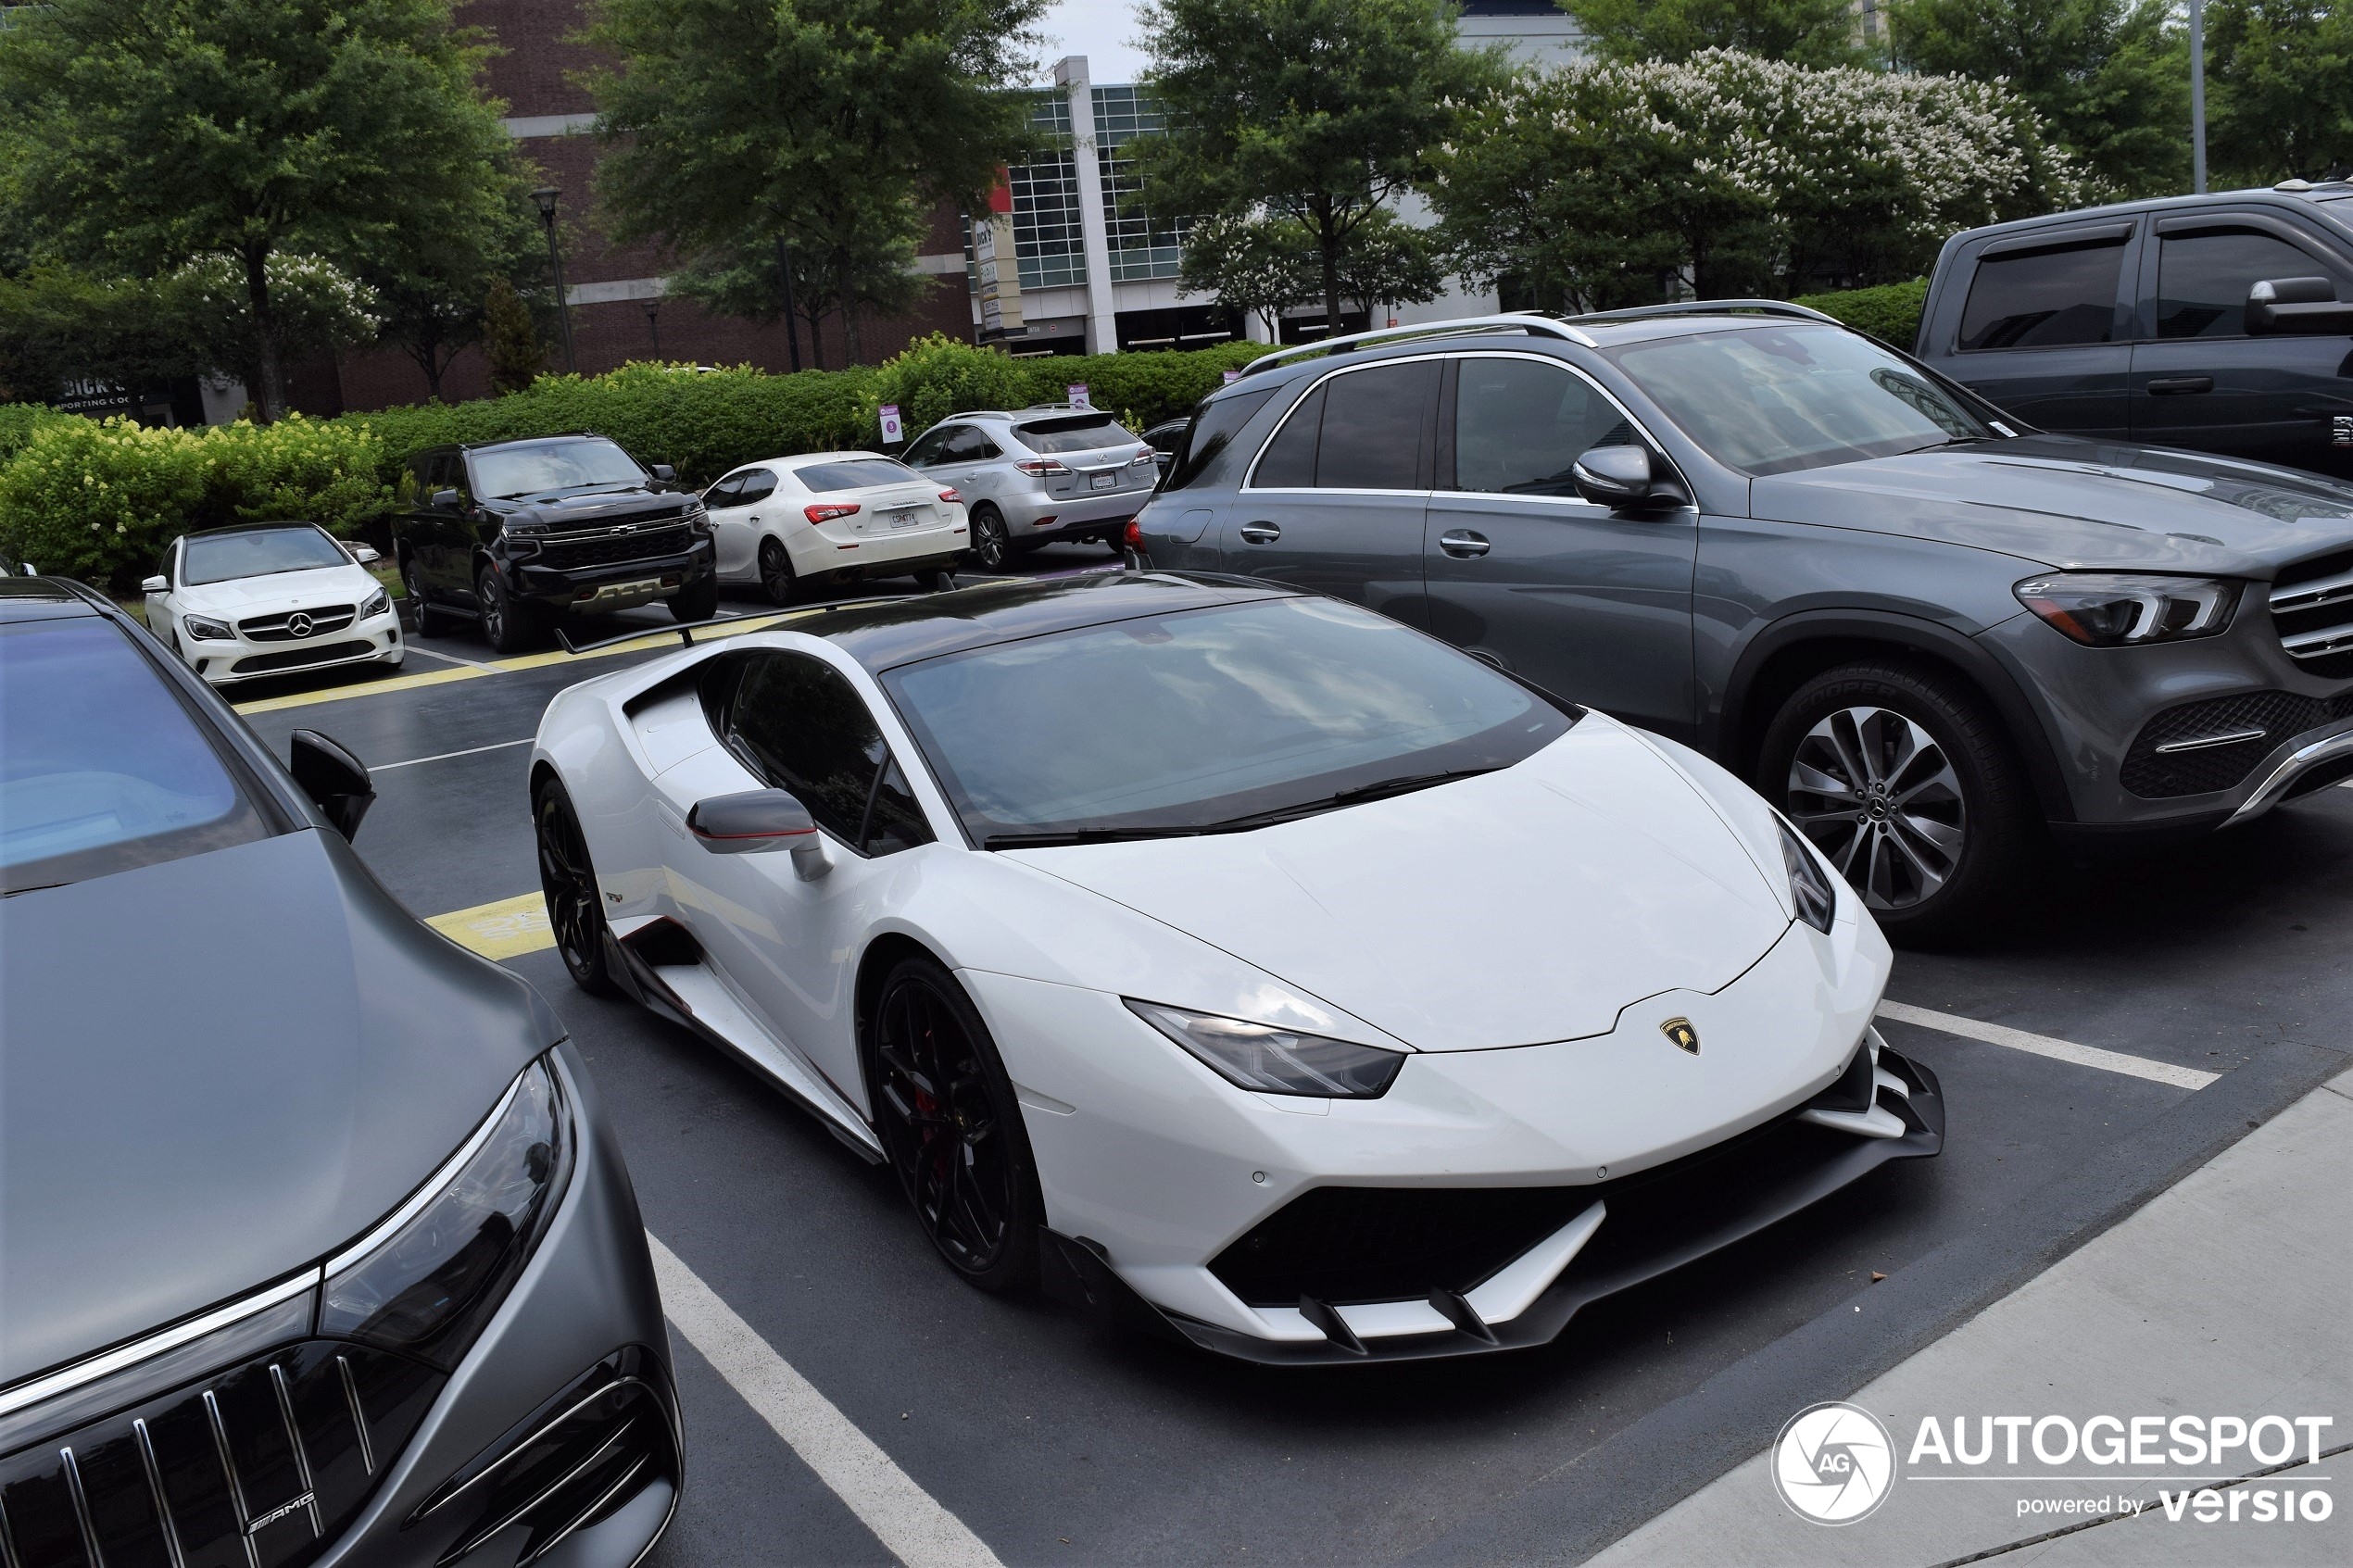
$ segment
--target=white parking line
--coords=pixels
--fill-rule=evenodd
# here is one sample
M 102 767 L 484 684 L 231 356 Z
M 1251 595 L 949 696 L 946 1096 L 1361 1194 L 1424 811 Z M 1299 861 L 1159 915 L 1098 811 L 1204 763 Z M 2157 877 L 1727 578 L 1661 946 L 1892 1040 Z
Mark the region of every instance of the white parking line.
M 370 765 L 371 774 L 432 762 L 470 756 L 530 745 L 535 737 L 525 737 L 521 739 L 388 763 Z
M 412 641 L 408 646 L 407 652 L 453 664 L 465 666 L 488 671 L 496 668 L 487 662 L 421 646 Z
M 922 1488 L 650 1233 L 648 1239 L 666 1313 L 674 1326 L 907 1568 L 1002 1568 L 999 1559 L 964 1524 Z
M 2120 1073 L 2188 1089 L 2200 1089 L 2217 1080 L 2218 1074 L 2075 1043 L 1991 1023 L 1891 1001 L 1882 1001 L 1878 1010 L 1881 1017 L 2083 1066 Z

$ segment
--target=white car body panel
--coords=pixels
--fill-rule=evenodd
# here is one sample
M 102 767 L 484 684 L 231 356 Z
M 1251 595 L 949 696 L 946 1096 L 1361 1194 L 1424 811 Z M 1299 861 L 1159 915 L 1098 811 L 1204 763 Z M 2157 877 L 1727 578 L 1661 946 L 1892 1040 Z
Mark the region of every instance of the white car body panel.
M 223 685 L 260 678 L 373 661 L 397 668 L 406 656 L 396 604 L 372 617 L 355 614 L 384 587 L 366 569 L 355 563 L 198 584 L 176 583 L 163 592 L 145 595 L 147 625 L 210 684 Z M 305 638 L 258 639 L 240 633 L 226 639 L 196 639 L 188 634 L 184 618 L 193 615 L 217 621 L 238 633 L 240 624 L 296 612 L 321 612 L 322 628 Z M 235 667 L 246 659 L 284 656 L 343 643 L 365 643 L 366 650 L 278 669 L 241 673 Z M 339 626 L 327 626 L 322 612 L 344 606 L 355 612 L 352 621 Z
M 940 499 L 945 486 L 925 478 L 839 490 L 813 490 L 799 478 L 799 470 L 820 463 L 865 459 L 895 460 L 875 452 L 843 451 L 766 459 L 731 470 L 723 480 L 751 470 L 763 471 L 777 482 L 774 491 L 757 502 L 711 508 L 721 580 L 732 583 L 757 582 L 760 543 L 773 537 L 785 546 L 796 576 L 806 579 L 854 568 L 872 577 L 892 563 L 933 560 L 962 552 L 967 542 L 967 522 L 963 502 Z M 818 523 L 809 521 L 805 508 L 831 504 L 855 504 L 857 513 Z

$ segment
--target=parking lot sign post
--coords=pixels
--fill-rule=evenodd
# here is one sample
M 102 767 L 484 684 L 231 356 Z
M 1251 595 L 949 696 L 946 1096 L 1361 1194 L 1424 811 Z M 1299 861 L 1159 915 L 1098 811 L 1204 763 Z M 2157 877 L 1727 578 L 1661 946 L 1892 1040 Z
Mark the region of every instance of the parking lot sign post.
M 899 407 L 894 404 L 883 404 L 878 410 L 882 443 L 887 445 L 896 445 L 903 440 L 903 429 Z
M 1066 387 L 1067 401 L 1072 408 L 1082 410 L 1092 410 L 1088 383 L 1069 383 Z

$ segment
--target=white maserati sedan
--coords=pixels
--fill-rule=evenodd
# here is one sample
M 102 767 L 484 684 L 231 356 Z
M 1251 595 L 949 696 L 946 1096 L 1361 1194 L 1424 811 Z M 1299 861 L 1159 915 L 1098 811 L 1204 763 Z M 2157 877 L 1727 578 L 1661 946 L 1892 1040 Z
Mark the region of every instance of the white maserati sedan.
M 1891 952 L 1855 895 L 1757 796 L 1695 753 L 1532 688 L 1418 632 L 1354 606 L 1247 580 L 1129 572 L 988 585 L 821 610 L 568 688 L 546 712 L 530 778 L 545 895 L 566 964 L 584 987 L 622 992 L 737 1055 L 896 1177 L 941 1257 L 983 1288 L 1043 1287 L 1226 1353 L 1274 1364 L 1467 1354 L 1552 1340 L 1579 1308 L 1755 1233 L 1894 1160 L 1937 1153 L 1944 1119 L 1935 1077 L 1886 1047 L 1871 1026 Z
M 887 455 L 848 450 L 764 460 L 730 471 L 702 495 L 715 539 L 721 583 L 758 585 L 774 604 L 786 605 L 808 590 L 877 578 L 912 577 L 925 589 L 944 588 L 968 545 L 966 512 L 958 495 Z
M 386 591 L 364 567 L 377 553 L 368 546 L 347 546 L 308 521 L 248 523 L 193 533 L 178 538 L 165 550 L 161 571 L 143 583 L 147 627 L 214 686 L 340 665 L 375 663 L 396 671 L 406 652 L 396 612 Z

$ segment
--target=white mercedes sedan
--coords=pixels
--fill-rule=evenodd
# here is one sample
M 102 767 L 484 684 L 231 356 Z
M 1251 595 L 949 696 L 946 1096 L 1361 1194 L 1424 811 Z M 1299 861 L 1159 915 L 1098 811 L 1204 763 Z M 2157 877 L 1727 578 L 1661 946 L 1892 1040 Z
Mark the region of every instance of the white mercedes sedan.
M 396 671 L 406 655 L 397 614 L 386 591 L 364 567 L 377 553 L 367 546 L 347 546 L 308 521 L 240 524 L 185 534 L 166 548 L 159 573 L 144 581 L 146 624 L 213 686 L 342 665 L 373 663 Z
M 535 741 L 530 782 L 547 906 L 573 979 L 630 997 L 737 1055 L 895 1177 L 940 1257 L 982 1288 L 1042 1287 L 1215 1351 L 1268 1363 L 1353 1362 L 1483 1352 L 1551 1341 L 1579 1308 L 1755 1233 L 1894 1160 L 1937 1153 L 1944 1122 L 1936 1079 L 1873 1031 L 1890 949 L 1854 894 L 1757 796 L 1695 753 L 1529 686 L 1427 635 L 1354 606 L 1241 579 L 1130 572 L 1016 583 L 821 610 L 571 687 L 549 706 Z
M 809 591 L 877 578 L 912 577 L 925 589 L 943 589 L 968 546 L 966 513 L 959 495 L 892 458 L 867 451 L 842 451 L 761 461 L 731 471 L 702 494 L 716 543 L 718 571 L 723 584 L 757 584 L 775 605 L 787 605 Z

